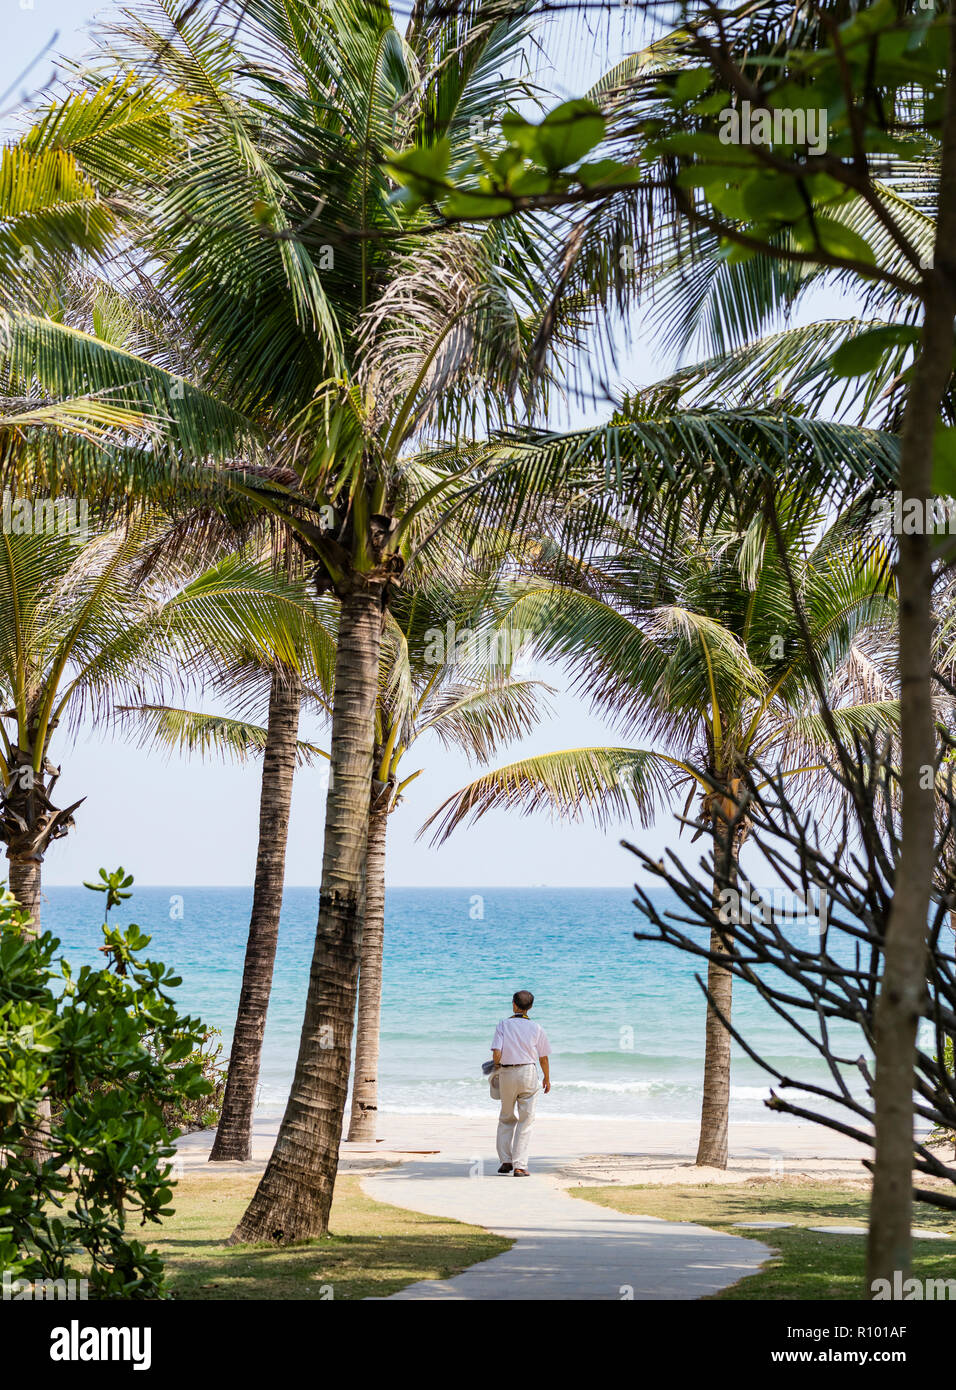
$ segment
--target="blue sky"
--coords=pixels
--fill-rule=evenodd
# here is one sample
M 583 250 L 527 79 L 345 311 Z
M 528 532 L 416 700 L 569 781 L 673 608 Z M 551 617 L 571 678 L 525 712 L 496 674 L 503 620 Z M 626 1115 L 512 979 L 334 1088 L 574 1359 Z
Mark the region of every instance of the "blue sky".
M 253 876 L 259 791 L 259 764 L 239 767 L 168 757 L 120 741 L 103 729 L 83 728 L 73 745 L 64 731 L 52 754 L 64 767 L 57 793 L 61 806 L 85 795 L 73 834 L 52 846 L 44 867 L 47 884 L 73 884 L 92 876 L 99 865 L 124 864 L 142 884 L 248 884 Z M 618 845 L 623 834 L 657 854 L 676 841 L 676 825 L 665 812 L 649 831 L 623 822 L 604 832 L 586 825 L 553 824 L 546 818 L 493 813 L 434 851 L 415 837 L 420 824 L 442 800 L 475 775 L 463 758 L 423 739 L 402 771 L 425 768 L 390 821 L 388 880 L 392 885 L 512 885 L 593 886 L 631 883 L 633 858 Z M 15 86 L 3 109 L 16 99 L 18 75 L 59 31 L 55 51 L 78 57 L 85 47 L 83 28 L 89 18 L 113 7 L 79 0 L 2 0 L 4 42 L 0 57 L 0 88 Z M 560 95 L 578 92 L 635 43 L 622 47 L 621 20 L 601 21 L 600 38 L 580 29 L 551 45 L 554 68 L 540 67 L 539 78 Z M 306 770 L 298 775 L 290 831 L 287 877 L 289 885 L 316 885 L 320 877 L 324 799 L 319 773 Z M 555 714 L 517 749 L 506 751 L 501 760 L 550 749 L 621 740 L 565 689 L 554 698 Z M 669 365 L 653 352 L 638 323 L 621 346 L 621 379 L 642 384 L 664 374 Z M 32 91 L 49 79 L 53 64 L 49 55 L 41 59 L 21 87 Z M 554 686 L 562 683 L 560 671 L 541 672 Z M 321 742 L 320 728 L 303 732 Z

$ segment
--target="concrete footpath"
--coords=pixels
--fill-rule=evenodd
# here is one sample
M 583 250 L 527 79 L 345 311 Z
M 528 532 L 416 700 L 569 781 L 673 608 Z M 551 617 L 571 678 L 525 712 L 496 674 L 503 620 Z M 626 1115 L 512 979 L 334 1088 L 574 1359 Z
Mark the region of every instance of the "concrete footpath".
M 512 1249 L 446 1280 L 416 1282 L 390 1297 L 400 1300 L 693 1300 L 717 1291 L 756 1271 L 772 1252 L 761 1243 L 698 1226 L 621 1213 L 568 1195 L 546 1169 L 560 1165 L 539 1162 L 531 1178 L 499 1177 L 494 1167 L 466 1159 L 455 1161 L 444 1156 L 404 1164 L 360 1179 L 364 1190 L 376 1200 L 426 1214 L 457 1219 L 515 1240 Z

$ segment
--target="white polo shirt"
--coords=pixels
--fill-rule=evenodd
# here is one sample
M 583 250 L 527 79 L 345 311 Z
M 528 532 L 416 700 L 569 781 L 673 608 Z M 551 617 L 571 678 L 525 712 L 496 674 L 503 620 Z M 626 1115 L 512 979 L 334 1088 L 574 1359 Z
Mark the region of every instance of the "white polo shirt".
M 550 1044 L 544 1031 L 534 1020 L 518 1015 L 513 1015 L 499 1021 L 494 1033 L 492 1048 L 501 1051 L 501 1065 L 536 1064 L 540 1058 L 550 1056 Z

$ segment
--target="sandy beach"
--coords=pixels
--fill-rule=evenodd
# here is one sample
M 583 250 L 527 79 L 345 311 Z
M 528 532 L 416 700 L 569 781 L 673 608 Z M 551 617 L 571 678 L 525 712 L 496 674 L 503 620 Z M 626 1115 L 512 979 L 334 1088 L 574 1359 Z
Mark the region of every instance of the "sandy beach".
M 868 1153 L 851 1141 L 820 1126 L 794 1121 L 731 1125 L 730 1136 L 731 1159 L 726 1171 L 694 1166 L 698 1127 L 692 1122 L 643 1123 L 635 1120 L 555 1118 L 539 1113 L 532 1143 L 532 1169 L 547 1173 L 563 1186 L 603 1183 L 626 1185 L 731 1182 L 752 1179 L 812 1178 L 819 1180 L 868 1182 L 861 1160 Z M 379 1121 L 380 1141 L 374 1144 L 341 1144 L 340 1171 L 367 1173 L 415 1159 L 494 1167 L 495 1108 L 490 1103 L 487 1117 L 440 1114 L 384 1114 Z M 262 1171 L 274 1142 L 279 1120 L 258 1120 L 254 1126 L 253 1155 L 249 1164 L 207 1164 L 213 1130 L 184 1135 L 177 1143 L 180 1172 Z

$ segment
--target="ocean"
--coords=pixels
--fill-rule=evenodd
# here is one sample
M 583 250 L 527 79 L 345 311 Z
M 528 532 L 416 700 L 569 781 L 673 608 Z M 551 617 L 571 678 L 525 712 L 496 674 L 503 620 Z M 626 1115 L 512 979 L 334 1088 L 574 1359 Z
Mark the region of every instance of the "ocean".
M 507 888 L 395 888 L 388 891 L 379 1104 L 382 1112 L 488 1114 L 491 1103 L 479 1064 L 488 1057 L 495 1021 L 510 1011 L 511 994 L 526 987 L 537 996 L 532 1015 L 547 1031 L 552 1045 L 553 1085 L 548 1114 L 587 1117 L 625 1116 L 649 1122 L 698 1118 L 706 1004 L 695 978 L 707 964 L 659 943 L 637 942 L 632 933 L 647 925 L 627 889 Z M 136 922 L 153 937 L 147 955 L 174 967 L 183 979 L 176 995 L 182 1008 L 222 1031 L 223 1056 L 227 1056 L 240 984 L 252 889 L 220 887 L 136 887 L 133 899 L 112 916 L 117 923 Z M 258 1114 L 281 1115 L 294 1068 L 315 926 L 317 889 L 289 888 L 285 893 L 272 998 L 264 1044 Z M 812 1082 L 826 1077 L 821 1060 L 744 985 L 735 984 L 735 1022 L 748 1041 L 783 1073 Z M 42 924 L 61 938 L 61 951 L 72 964 L 100 963 L 102 896 L 81 888 L 49 887 Z M 767 1074 L 736 1048 L 732 1080 L 732 1121 L 780 1120 L 762 1104 L 770 1089 Z M 851 1025 L 844 1030 L 851 1057 L 862 1049 Z

